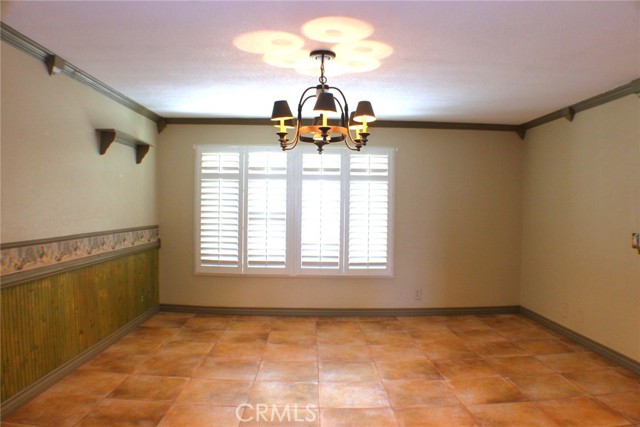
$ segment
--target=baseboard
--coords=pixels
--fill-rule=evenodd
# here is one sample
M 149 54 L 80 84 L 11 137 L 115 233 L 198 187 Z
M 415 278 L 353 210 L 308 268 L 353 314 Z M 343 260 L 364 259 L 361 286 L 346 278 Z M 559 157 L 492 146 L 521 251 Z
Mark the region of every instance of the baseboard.
M 564 337 L 572 341 L 617 364 L 640 376 L 640 362 L 630 358 L 608 347 L 567 328 L 535 312 L 524 307 L 520 306 L 519 312 L 524 316 L 542 325 Z
M 61 379 L 81 366 L 106 349 L 120 339 L 134 330 L 148 319 L 159 311 L 159 307 L 155 306 L 140 315 L 110 335 L 72 359 L 49 373 L 15 395 L 1 403 L 0 412 L 0 419 L 3 419 L 36 397 Z
M 507 314 L 519 314 L 520 306 L 474 307 L 446 308 L 382 308 L 378 309 L 328 308 L 261 308 L 239 307 L 212 307 L 181 305 L 160 304 L 160 311 L 171 312 L 205 314 L 251 316 L 284 316 L 337 317 L 388 317 L 395 316 L 399 317 L 412 316 L 436 316 L 459 315 L 484 315 Z

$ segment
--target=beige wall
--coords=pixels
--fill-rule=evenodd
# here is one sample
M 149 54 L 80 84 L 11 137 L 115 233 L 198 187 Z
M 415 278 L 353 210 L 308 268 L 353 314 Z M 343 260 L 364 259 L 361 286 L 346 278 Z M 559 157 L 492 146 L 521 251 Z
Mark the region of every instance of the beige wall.
M 502 132 L 374 129 L 371 144 L 397 147 L 396 164 L 395 251 L 395 277 L 390 279 L 332 278 L 287 278 L 195 276 L 193 272 L 194 237 L 194 144 L 278 144 L 271 126 L 245 126 L 169 125 L 161 134 L 159 140 L 159 211 L 162 242 L 160 285 L 161 303 L 204 306 L 341 308 L 455 307 L 517 305 L 519 301 L 521 212 L 521 173 L 523 144 L 515 134 Z M 422 301 L 413 300 L 417 288 L 423 291 Z
M 114 128 L 154 144 L 157 136 L 153 122 L 66 76 L 49 76 L 43 63 L 3 42 L 1 48 L 1 233 L 1 242 L 12 242 L 156 224 L 156 148 L 152 147 L 140 166 L 136 165 L 133 148 L 114 143 L 103 157 L 99 155 L 96 128 Z
M 630 248 L 631 233 L 640 231 L 640 97 L 633 95 L 578 114 L 572 123 L 565 120 L 558 120 L 530 130 L 527 135 L 524 169 L 523 244 L 521 291 L 521 305 L 636 360 L 640 360 L 640 255 Z

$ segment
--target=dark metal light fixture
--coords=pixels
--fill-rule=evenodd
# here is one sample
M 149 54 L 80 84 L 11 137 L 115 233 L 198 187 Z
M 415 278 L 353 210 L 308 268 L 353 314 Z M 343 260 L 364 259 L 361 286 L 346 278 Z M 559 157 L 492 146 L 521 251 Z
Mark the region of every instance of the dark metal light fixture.
M 324 68 L 325 62 L 335 58 L 335 53 L 328 50 L 315 50 L 310 53 L 310 57 L 321 61 L 320 70 L 319 85 L 307 88 L 302 94 L 299 101 L 295 126 L 293 126 L 293 115 L 286 100 L 275 101 L 271 118 L 272 121 L 280 122 L 274 126 L 279 129 L 277 133 L 283 151 L 293 149 L 299 141 L 316 144 L 319 153 L 322 153 L 324 146 L 332 143 L 343 142 L 351 150 L 358 151 L 367 144 L 369 133 L 367 124 L 376 120 L 370 101 L 360 101 L 355 112 L 350 115 L 348 105 L 345 96 L 339 88 L 327 85 L 327 79 L 324 74 Z M 302 126 L 302 110 L 305 104 L 312 98 L 316 99 L 313 111 L 316 116 L 310 125 Z M 329 120 L 327 115 L 340 112 L 338 120 L 333 119 Z M 296 129 L 292 140 L 288 140 L 288 129 Z M 341 97 L 336 98 L 331 90 L 337 92 Z M 352 129 L 356 133 L 354 138 L 351 133 Z

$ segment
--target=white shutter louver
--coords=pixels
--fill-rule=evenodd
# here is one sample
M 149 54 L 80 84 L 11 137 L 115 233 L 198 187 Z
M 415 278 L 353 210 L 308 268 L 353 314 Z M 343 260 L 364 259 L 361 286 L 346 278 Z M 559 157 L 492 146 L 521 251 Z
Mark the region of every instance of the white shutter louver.
M 331 269 L 335 270 L 340 268 L 341 242 L 341 183 L 339 179 L 341 170 L 341 156 L 337 154 L 327 154 L 307 153 L 303 154 L 302 170 L 303 178 L 301 200 L 301 251 L 300 268 L 305 269 Z
M 200 249 L 200 265 L 215 267 L 240 267 L 240 225 L 239 221 L 240 205 L 240 161 L 238 153 L 203 153 L 201 157 L 200 208 Z
M 282 269 L 286 268 L 287 226 L 287 184 L 286 180 L 287 164 L 287 158 L 285 153 L 262 152 L 250 152 L 248 163 L 247 227 L 247 268 L 273 268 Z
M 388 263 L 389 185 L 388 181 L 389 167 L 389 159 L 387 155 L 352 155 L 350 161 L 350 172 L 352 176 L 349 198 L 348 268 L 356 270 L 361 269 L 387 269 Z

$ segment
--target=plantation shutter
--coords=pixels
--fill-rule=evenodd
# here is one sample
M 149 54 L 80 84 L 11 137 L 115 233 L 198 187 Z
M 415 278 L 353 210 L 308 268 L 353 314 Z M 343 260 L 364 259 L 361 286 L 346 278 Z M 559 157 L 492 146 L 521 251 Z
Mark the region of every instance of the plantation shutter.
M 393 235 L 392 231 L 393 199 L 393 150 L 380 147 L 367 147 L 367 153 L 355 153 L 339 147 L 320 155 L 314 150 L 303 149 L 284 153 L 274 148 L 262 146 L 196 146 L 196 174 L 195 273 L 218 274 L 360 276 L 389 276 L 393 274 Z
M 379 270 L 388 268 L 388 255 L 389 245 L 388 241 L 389 225 L 389 155 L 374 155 L 352 154 L 350 158 L 350 178 L 348 230 L 348 270 Z
M 247 237 L 247 269 L 263 268 L 274 269 L 283 269 L 287 267 L 287 256 L 286 252 L 287 244 L 287 157 L 285 152 L 274 152 L 250 151 L 248 155 L 247 202 Z
M 341 154 L 326 154 L 319 155 L 314 152 L 302 154 L 301 228 L 300 233 L 300 268 L 304 270 L 318 269 L 325 270 L 340 270 L 341 243 Z
M 239 153 L 226 152 L 200 153 L 199 230 L 199 252 L 200 256 L 199 265 L 203 267 L 225 267 L 238 270 L 241 266 L 240 245 L 240 194 L 241 170 Z

